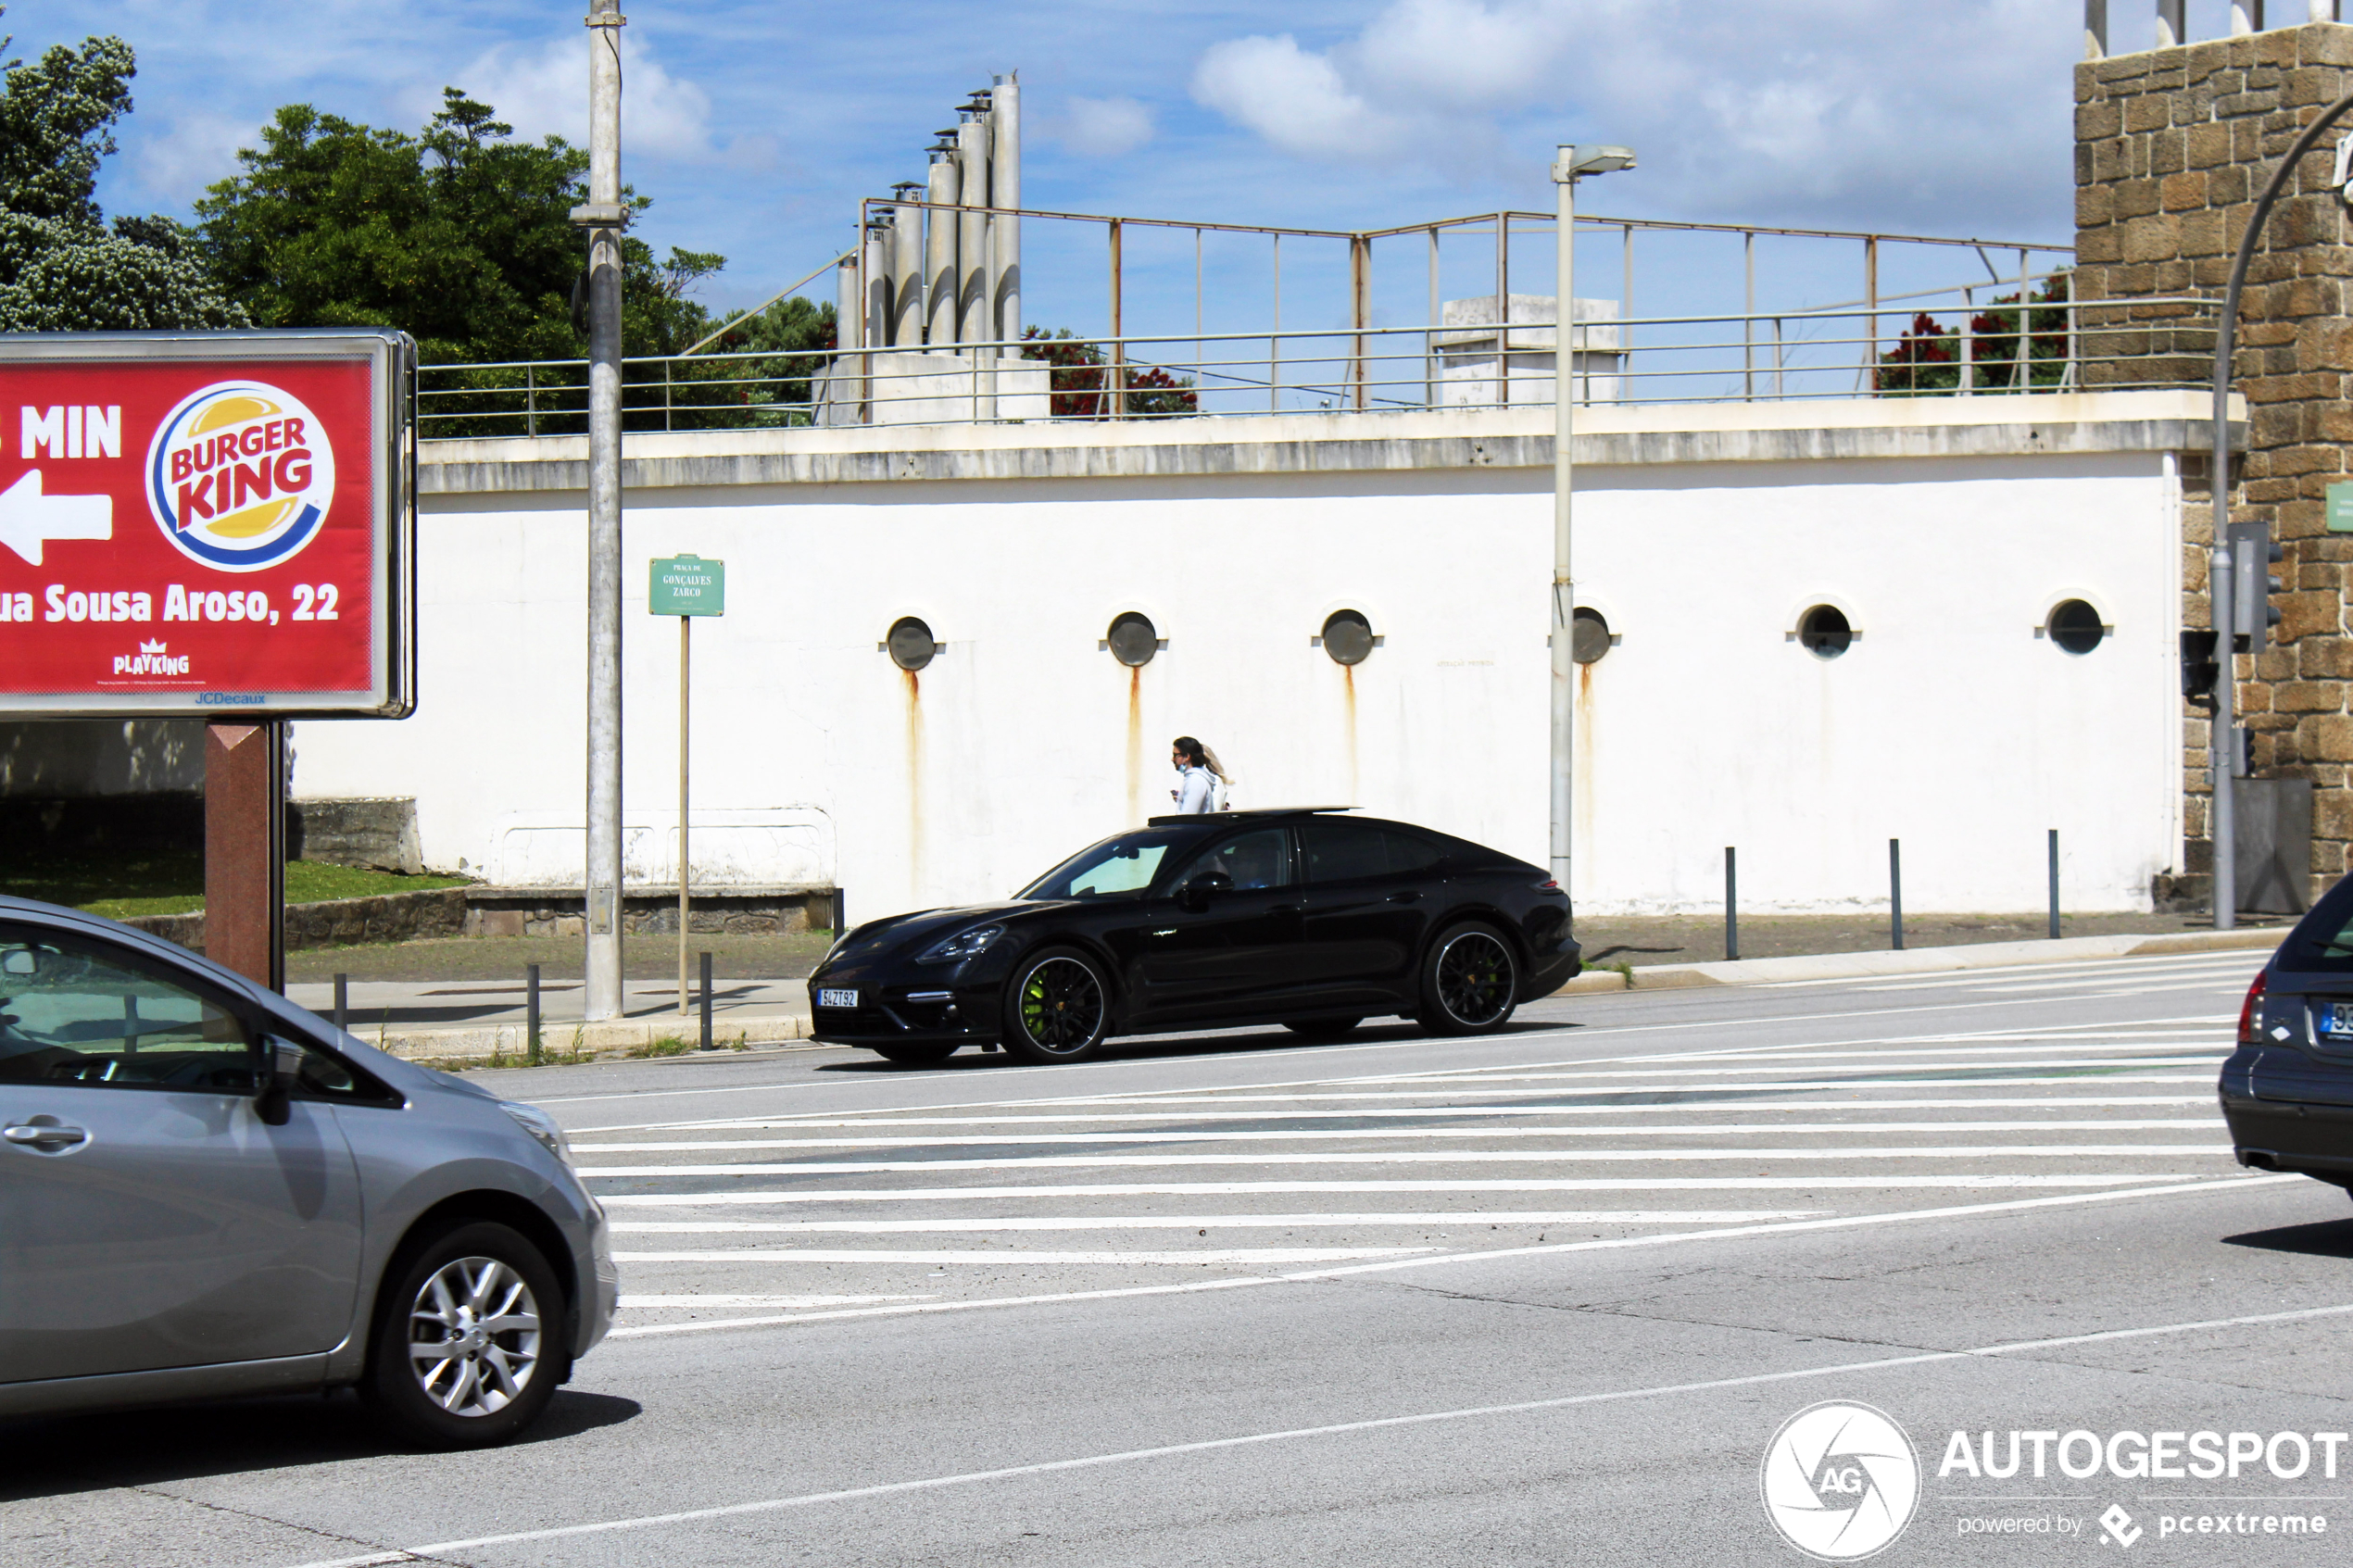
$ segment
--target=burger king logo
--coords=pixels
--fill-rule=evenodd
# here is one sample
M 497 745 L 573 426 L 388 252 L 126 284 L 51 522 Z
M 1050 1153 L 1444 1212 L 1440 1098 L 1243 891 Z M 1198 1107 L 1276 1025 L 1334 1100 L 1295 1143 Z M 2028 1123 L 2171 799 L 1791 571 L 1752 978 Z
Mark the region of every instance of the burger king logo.
M 147 484 L 151 510 L 164 536 L 182 554 L 217 570 L 238 572 L 261 571 L 290 560 L 315 538 L 327 515 L 335 483 L 333 451 L 321 421 L 297 397 L 265 383 L 240 381 L 214 383 L 186 397 L 162 420 L 149 448 Z

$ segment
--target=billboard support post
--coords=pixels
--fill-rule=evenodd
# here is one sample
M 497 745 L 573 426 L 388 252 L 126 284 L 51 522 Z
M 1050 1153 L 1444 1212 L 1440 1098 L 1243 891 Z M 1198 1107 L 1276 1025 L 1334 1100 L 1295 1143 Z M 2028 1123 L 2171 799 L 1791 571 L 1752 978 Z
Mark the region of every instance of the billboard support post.
M 205 948 L 206 956 L 263 986 L 283 992 L 284 981 L 284 722 L 223 720 L 207 723 L 205 766 Z
M 648 607 L 650 614 L 677 616 L 680 624 L 677 875 L 678 1016 L 688 1016 L 690 998 L 687 957 L 691 867 L 689 834 L 690 683 L 691 625 L 695 617 L 724 615 L 725 570 L 724 561 L 684 553 L 673 558 L 657 558 L 649 563 Z

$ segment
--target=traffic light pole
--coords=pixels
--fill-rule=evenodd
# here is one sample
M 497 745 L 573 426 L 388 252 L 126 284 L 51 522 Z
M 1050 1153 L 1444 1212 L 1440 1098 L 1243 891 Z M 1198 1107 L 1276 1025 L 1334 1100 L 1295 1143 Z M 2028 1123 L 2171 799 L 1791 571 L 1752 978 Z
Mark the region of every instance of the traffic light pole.
M 2233 623 L 2236 583 L 2229 526 L 2229 479 L 2228 406 L 2237 320 L 2246 275 L 2274 204 L 2301 162 L 2325 133 L 2353 109 L 2353 93 L 2334 102 L 2305 129 L 2284 156 L 2257 203 L 2236 251 L 2225 290 L 2218 329 L 2212 381 L 2209 479 L 2212 506 L 2209 598 L 2219 671 L 2211 725 L 2209 835 L 2214 859 L 2213 921 L 2217 930 L 2234 927 L 2237 896 L 2235 858 L 2234 781 L 2241 764 L 2235 724 L 2235 652 Z M 2259 572 L 2264 564 L 2249 562 Z

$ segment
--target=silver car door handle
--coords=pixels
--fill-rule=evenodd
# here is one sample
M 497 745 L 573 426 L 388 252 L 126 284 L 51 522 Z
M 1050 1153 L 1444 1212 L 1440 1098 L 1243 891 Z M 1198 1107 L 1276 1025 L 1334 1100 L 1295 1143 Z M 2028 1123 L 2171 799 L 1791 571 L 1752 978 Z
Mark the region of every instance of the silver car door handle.
M 77 1127 L 56 1124 L 18 1124 L 0 1129 L 0 1137 L 12 1144 L 38 1148 L 69 1147 L 84 1143 L 88 1137 L 86 1130 Z

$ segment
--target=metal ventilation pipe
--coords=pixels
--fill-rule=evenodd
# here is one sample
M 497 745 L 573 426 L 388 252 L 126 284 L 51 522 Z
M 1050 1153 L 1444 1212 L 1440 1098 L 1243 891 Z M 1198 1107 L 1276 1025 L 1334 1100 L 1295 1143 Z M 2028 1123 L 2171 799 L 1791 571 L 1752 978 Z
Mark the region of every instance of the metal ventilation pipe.
M 863 346 L 863 329 L 864 321 L 862 272 L 863 246 L 858 252 L 843 257 L 837 266 L 837 348 L 852 349 Z
M 995 76 L 991 91 L 991 206 L 998 208 L 1018 208 L 1021 204 L 1020 177 L 1020 119 L 1018 71 Z M 996 214 L 989 219 L 992 296 L 990 334 L 1002 341 L 1017 341 L 1022 333 L 1021 300 L 1020 219 Z
M 988 159 L 989 128 L 985 114 L 969 113 L 958 132 L 958 160 L 960 170 L 960 199 L 965 209 L 959 216 L 958 341 L 966 344 L 985 344 L 995 337 L 988 321 L 989 285 L 986 212 L 979 210 L 991 205 Z
M 921 345 L 923 317 L 925 214 L 923 208 L 904 204 L 892 209 L 889 320 L 887 342 L 894 346 Z M 894 186 L 893 194 L 907 203 L 926 187 L 909 181 Z
M 892 342 L 891 324 L 892 315 L 895 210 L 883 208 L 871 219 L 866 230 L 862 252 L 863 260 L 862 274 L 864 289 L 862 337 L 868 346 L 887 346 Z
M 926 198 L 933 206 L 925 209 L 925 246 L 924 270 L 925 342 L 935 347 L 957 342 L 957 308 L 960 276 L 957 259 L 958 228 L 954 208 L 960 197 L 960 167 L 952 139 L 932 148 Z M 942 132 L 942 137 L 952 137 L 953 132 Z

